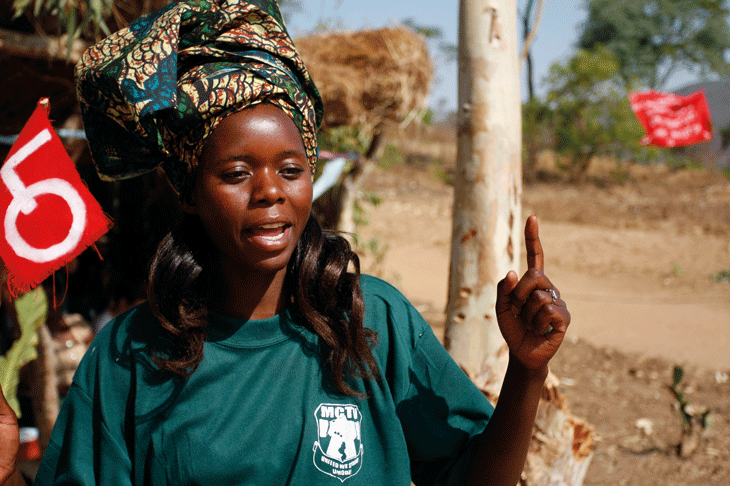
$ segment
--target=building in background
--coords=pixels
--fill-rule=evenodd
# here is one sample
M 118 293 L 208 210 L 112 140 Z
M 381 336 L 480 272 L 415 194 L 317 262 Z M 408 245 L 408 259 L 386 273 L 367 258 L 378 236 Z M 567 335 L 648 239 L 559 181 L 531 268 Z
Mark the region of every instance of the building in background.
M 700 90 L 704 90 L 706 99 L 711 113 L 713 128 L 713 138 L 709 141 L 677 149 L 681 151 L 690 157 L 699 161 L 705 166 L 711 168 L 725 168 L 730 167 L 730 81 L 713 81 L 689 85 L 675 91 L 676 94 L 685 96 Z

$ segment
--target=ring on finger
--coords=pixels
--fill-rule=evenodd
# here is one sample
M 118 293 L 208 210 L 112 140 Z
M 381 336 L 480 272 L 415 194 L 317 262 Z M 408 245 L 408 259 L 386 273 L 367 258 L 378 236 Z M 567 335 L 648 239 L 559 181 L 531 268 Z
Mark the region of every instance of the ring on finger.
M 544 291 L 549 293 L 552 298 L 552 300 L 551 304 L 556 304 L 557 301 L 559 297 L 558 296 L 555 290 L 551 288 L 547 288 L 549 289 L 545 289 Z

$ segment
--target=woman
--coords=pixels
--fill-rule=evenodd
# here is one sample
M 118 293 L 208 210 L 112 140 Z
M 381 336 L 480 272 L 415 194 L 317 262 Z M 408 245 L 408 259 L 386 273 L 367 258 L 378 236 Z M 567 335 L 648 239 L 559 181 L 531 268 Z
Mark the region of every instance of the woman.
M 186 219 L 161 242 L 150 269 L 149 300 L 109 323 L 95 340 L 76 373 L 35 484 L 342 484 L 516 484 L 522 468 L 548 363 L 561 342 L 571 318 L 556 290 L 542 272 L 543 258 L 535 217 L 529 218 L 525 230 L 529 271 L 520 279 L 511 271 L 498 286 L 498 322 L 510 349 L 510 360 L 498 406 L 494 410 L 440 345 L 426 323 L 402 295 L 383 281 L 360 274 L 357 257 L 343 238 L 323 232 L 311 214 L 313 168 L 317 158 L 316 131 L 322 116 L 319 96 L 284 28 L 276 5 L 266 0 L 215 4 L 199 0 L 174 5 L 137 22 L 88 51 L 77 69 L 82 107 L 94 157 L 101 175 L 118 177 L 153 169 L 160 161 L 180 196 Z M 12 473 L 12 416 L 4 414 L 10 446 L 0 460 L 0 471 Z

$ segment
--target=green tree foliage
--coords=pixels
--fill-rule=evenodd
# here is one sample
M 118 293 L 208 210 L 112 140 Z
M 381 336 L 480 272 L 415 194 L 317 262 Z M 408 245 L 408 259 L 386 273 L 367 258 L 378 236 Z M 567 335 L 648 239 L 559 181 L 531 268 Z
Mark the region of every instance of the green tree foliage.
M 670 76 L 682 67 L 705 77 L 713 72 L 725 77 L 730 74 L 730 65 L 725 61 L 724 54 L 730 47 L 730 31 L 727 21 L 728 11 L 726 0 L 588 0 L 588 18 L 578 44 L 579 48 L 591 50 L 599 46 L 604 47 L 614 54 L 624 83 L 653 88 L 662 88 Z
M 108 25 L 108 21 L 115 10 L 114 0 L 81 0 L 77 1 L 55 0 L 14 0 L 13 7 L 16 17 L 25 14 L 36 21 L 46 17 L 54 17 L 58 20 L 56 32 L 49 32 L 57 35 L 67 35 L 69 40 L 69 50 L 72 40 L 84 36 L 95 41 L 102 35 L 109 35 L 112 31 Z
M 70 50 L 72 41 L 78 38 L 82 38 L 94 42 L 125 26 L 139 16 L 144 15 L 160 8 L 175 0 L 11 0 L 15 18 L 25 14 L 39 29 L 41 24 L 48 25 L 47 19 L 55 19 L 55 32 L 44 32 L 51 35 L 67 36 Z M 280 9 L 285 17 L 291 16 L 303 8 L 301 0 L 279 0 Z
M 566 167 L 572 180 L 583 179 L 593 156 L 610 155 L 620 160 L 635 156 L 639 147 L 638 142 L 643 134 L 643 130 L 632 111 L 622 82 L 618 74 L 619 64 L 614 55 L 607 48 L 599 47 L 592 51 L 580 50 L 564 64 L 556 63 L 551 68 L 548 84 L 547 107 L 534 104 L 528 107 L 529 120 L 537 131 L 536 136 L 544 138 L 546 127 L 550 132 L 555 150 L 567 160 Z

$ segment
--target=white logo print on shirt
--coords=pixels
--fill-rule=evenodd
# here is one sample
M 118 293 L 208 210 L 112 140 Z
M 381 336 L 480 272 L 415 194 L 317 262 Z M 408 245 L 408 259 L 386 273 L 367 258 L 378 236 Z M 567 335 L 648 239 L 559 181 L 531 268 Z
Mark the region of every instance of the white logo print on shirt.
M 315 467 L 322 472 L 330 476 L 337 478 L 342 482 L 358 473 L 362 465 L 363 447 L 361 440 L 361 429 L 362 415 L 357 406 L 348 404 L 321 404 L 315 411 L 317 426 L 318 437 L 313 446 Z

